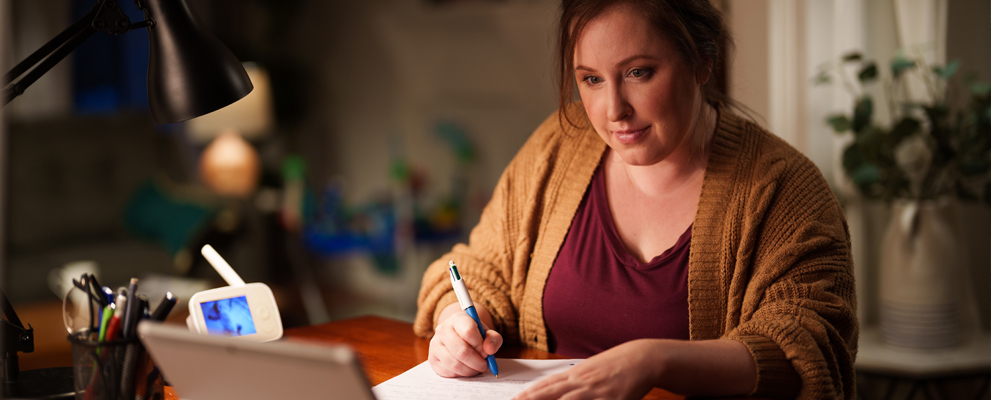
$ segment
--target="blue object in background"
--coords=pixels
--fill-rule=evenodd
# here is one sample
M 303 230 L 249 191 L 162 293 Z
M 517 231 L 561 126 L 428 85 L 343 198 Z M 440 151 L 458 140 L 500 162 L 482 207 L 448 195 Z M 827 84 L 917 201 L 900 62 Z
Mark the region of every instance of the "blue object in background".
M 149 38 L 147 29 L 137 29 L 121 35 L 112 35 L 106 32 L 98 32 L 80 45 L 73 53 L 72 79 L 74 108 L 78 114 L 93 114 L 112 113 L 124 111 L 147 111 L 149 107 L 147 91 L 147 73 L 149 53 Z M 82 18 L 94 5 L 94 0 L 72 0 L 72 22 Z M 119 7 L 128 17 L 132 23 L 143 21 L 145 16 L 132 2 L 120 2 Z
M 394 275 L 398 273 L 399 267 L 396 251 L 397 222 L 393 202 L 383 199 L 355 207 L 348 207 L 344 202 L 340 187 L 332 186 L 325 190 L 321 199 L 317 217 L 307 221 L 303 233 L 303 240 L 308 249 L 322 256 L 333 256 L 357 253 L 368 253 L 380 272 Z
M 339 188 L 330 188 L 324 194 L 324 198 L 321 204 L 322 208 L 317 218 L 307 224 L 303 232 L 304 240 L 310 249 L 322 255 L 332 255 L 356 252 L 368 252 L 381 255 L 395 253 L 395 242 L 396 220 L 392 202 L 371 202 L 355 208 L 345 206 Z
M 256 331 L 247 301 L 245 296 L 236 297 L 201 303 L 201 307 L 208 333 L 216 335 L 239 336 L 257 333 Z

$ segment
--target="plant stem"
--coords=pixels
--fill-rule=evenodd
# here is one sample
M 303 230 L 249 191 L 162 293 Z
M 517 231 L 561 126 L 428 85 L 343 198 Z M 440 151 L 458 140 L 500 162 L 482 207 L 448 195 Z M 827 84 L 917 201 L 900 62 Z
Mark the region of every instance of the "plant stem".
M 887 101 L 887 105 L 889 109 L 889 114 L 890 118 L 891 126 L 894 127 L 899 119 L 900 111 L 896 109 L 897 105 L 894 99 L 894 76 L 891 80 L 885 79 L 882 82 L 882 83 Z
M 855 99 L 859 97 L 859 93 L 858 92 L 853 85 L 847 73 L 845 65 L 843 62 L 840 62 L 837 67 L 838 71 L 837 74 L 840 78 L 848 92 Z

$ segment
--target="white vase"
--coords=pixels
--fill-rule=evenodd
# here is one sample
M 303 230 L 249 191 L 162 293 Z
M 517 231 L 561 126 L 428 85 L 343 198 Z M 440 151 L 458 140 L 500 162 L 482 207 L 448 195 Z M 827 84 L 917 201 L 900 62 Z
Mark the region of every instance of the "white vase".
M 880 325 L 883 341 L 890 345 L 920 349 L 950 347 L 958 343 L 962 330 L 962 305 L 966 298 L 967 268 L 963 265 L 964 255 L 963 243 L 959 237 L 950 202 L 921 202 L 899 201 L 892 204 L 892 215 L 882 245 L 880 277 Z

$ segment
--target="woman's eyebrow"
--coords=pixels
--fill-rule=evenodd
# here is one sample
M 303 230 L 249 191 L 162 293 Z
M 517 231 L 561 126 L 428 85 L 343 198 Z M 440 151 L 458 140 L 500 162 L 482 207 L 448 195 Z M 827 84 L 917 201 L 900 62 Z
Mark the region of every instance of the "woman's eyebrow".
M 646 54 L 637 54 L 628 57 L 615 64 L 618 66 L 623 66 L 639 60 L 643 60 L 656 61 L 661 60 L 657 57 L 652 55 Z M 594 72 L 596 71 L 592 68 L 581 65 L 576 65 L 574 70 L 581 70 L 590 72 Z
M 647 54 L 638 54 L 627 57 L 615 65 L 621 66 L 628 64 L 635 61 L 641 60 L 645 60 L 656 61 L 660 59 L 655 56 Z

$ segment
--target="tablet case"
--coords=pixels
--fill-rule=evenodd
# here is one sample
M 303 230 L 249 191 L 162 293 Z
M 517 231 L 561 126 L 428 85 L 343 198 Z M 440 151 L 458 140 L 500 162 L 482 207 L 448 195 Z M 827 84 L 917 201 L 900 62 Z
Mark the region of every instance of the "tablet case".
M 260 343 L 237 340 L 226 337 L 192 333 L 185 328 L 145 320 L 138 325 L 139 337 L 169 383 L 183 400 L 305 399 L 375 400 L 354 352 L 345 346 L 329 346 L 280 341 Z

